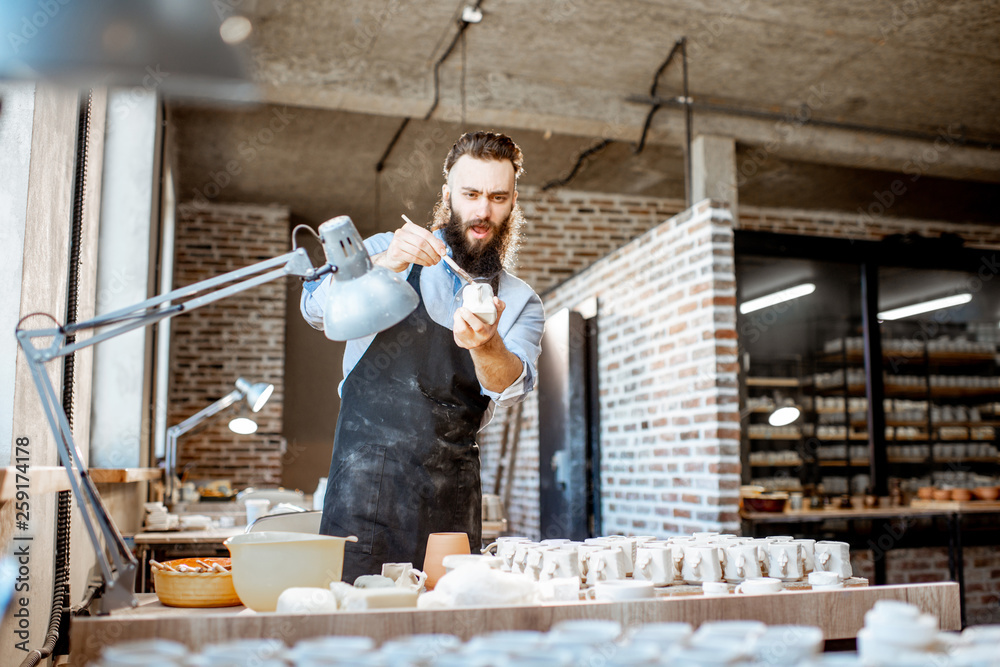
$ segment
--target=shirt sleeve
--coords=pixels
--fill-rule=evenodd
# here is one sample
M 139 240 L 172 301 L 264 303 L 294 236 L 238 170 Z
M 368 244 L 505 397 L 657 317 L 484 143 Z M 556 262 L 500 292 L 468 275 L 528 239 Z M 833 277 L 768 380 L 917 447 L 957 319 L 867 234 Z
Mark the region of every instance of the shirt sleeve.
M 540 298 L 533 292 L 509 330 L 502 337 L 506 348 L 520 359 L 523 367 L 521 375 L 509 386 L 501 392 L 494 392 L 483 388 L 484 395 L 488 396 L 500 407 L 507 407 L 522 401 L 533 389 L 535 385 L 538 358 L 541 350 L 541 339 L 544 328 L 544 311 Z
M 323 323 L 324 305 L 326 301 L 328 287 L 333 275 L 328 275 L 319 280 L 304 282 L 300 303 L 300 310 L 306 322 L 315 329 L 323 330 Z M 383 252 L 388 248 L 394 235 L 391 231 L 370 237 L 364 241 L 366 249 L 371 257 Z

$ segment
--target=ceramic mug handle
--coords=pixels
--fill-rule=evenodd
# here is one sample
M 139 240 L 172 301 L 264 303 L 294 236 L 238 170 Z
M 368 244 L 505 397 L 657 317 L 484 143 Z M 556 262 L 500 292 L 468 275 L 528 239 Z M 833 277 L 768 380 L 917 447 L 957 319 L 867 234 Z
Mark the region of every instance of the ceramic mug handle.
M 494 541 L 482 549 L 481 550 L 481 554 L 486 554 L 491 553 L 491 555 L 496 555 L 498 547 L 498 542 Z

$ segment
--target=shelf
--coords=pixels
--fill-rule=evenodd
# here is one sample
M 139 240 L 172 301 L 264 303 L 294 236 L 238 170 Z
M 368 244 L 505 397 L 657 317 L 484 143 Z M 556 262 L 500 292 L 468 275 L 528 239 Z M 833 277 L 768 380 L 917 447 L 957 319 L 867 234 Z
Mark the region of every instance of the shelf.
M 802 435 L 777 435 L 773 436 L 748 436 L 748 440 L 759 440 L 770 441 L 777 440 L 790 441 L 794 441 L 802 439 Z
M 65 469 L 61 466 L 28 466 L 25 474 L 19 473 L 16 467 L 0 467 L 0 501 L 12 500 L 16 498 L 18 486 L 24 484 L 27 477 L 29 495 L 54 493 L 71 489 L 70 481 Z
M 993 353 L 954 352 L 930 351 L 927 358 L 931 365 L 971 365 L 996 362 L 997 354 Z M 819 359 L 825 363 L 841 363 L 845 360 L 850 364 L 858 364 L 863 363 L 863 351 L 851 350 L 846 353 L 840 352 L 824 352 Z M 900 352 L 887 351 L 883 350 L 883 359 L 898 359 L 923 363 L 925 358 L 923 350 Z
M 158 480 L 162 478 L 163 470 L 159 468 L 131 468 L 119 469 L 93 468 L 89 470 L 92 480 L 96 483 L 127 483 Z
M 745 380 L 746 386 L 769 387 L 797 387 L 801 386 L 799 378 L 777 377 L 747 377 Z
M 994 457 L 966 457 L 962 458 L 954 457 L 935 457 L 932 463 L 969 463 L 973 462 L 988 463 L 1000 463 L 1000 458 Z M 820 467 L 861 467 L 870 466 L 869 459 L 860 459 L 856 461 L 852 459 L 849 464 L 846 460 L 819 460 Z M 912 458 L 894 457 L 887 460 L 891 464 L 901 463 L 904 464 L 932 464 L 927 458 Z
M 930 388 L 930 398 L 981 398 L 993 396 L 1000 397 L 1000 388 L 992 387 L 963 387 L 935 386 Z M 884 387 L 885 398 L 927 398 L 928 391 L 926 386 L 895 385 L 886 383 Z M 845 388 L 841 384 L 821 387 L 815 387 L 816 393 L 831 394 L 842 394 Z M 848 394 L 853 397 L 863 397 L 865 393 L 865 387 L 864 383 L 848 384 Z
M 750 463 L 751 467 L 797 467 L 805 465 L 805 462 L 801 461 L 796 462 L 786 462 L 764 463 Z

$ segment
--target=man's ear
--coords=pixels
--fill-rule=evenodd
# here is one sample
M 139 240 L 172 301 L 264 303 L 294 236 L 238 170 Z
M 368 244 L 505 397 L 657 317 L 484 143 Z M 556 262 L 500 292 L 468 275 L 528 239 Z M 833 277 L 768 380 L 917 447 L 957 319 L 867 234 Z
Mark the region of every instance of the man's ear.
M 442 185 L 442 201 L 448 201 L 450 192 L 447 183 L 446 183 Z
M 517 205 L 518 190 L 517 192 L 516 187 L 513 192 L 512 204 L 512 208 Z

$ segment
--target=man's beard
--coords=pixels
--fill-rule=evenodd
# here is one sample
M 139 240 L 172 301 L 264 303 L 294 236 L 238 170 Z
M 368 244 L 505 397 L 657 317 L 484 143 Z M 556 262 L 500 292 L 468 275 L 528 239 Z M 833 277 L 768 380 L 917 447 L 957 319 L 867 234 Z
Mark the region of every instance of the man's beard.
M 489 223 L 495 230 L 493 235 L 488 241 L 470 240 L 467 234 L 469 228 L 483 222 L 477 218 L 462 222 L 447 200 L 442 200 L 435 206 L 433 229 L 443 229 L 446 243 L 451 247 L 454 259 L 460 266 L 473 276 L 491 279 L 499 275 L 501 269 L 513 269 L 520 239 L 520 230 L 524 220 L 520 209 L 516 204 L 506 219 L 499 223 Z

